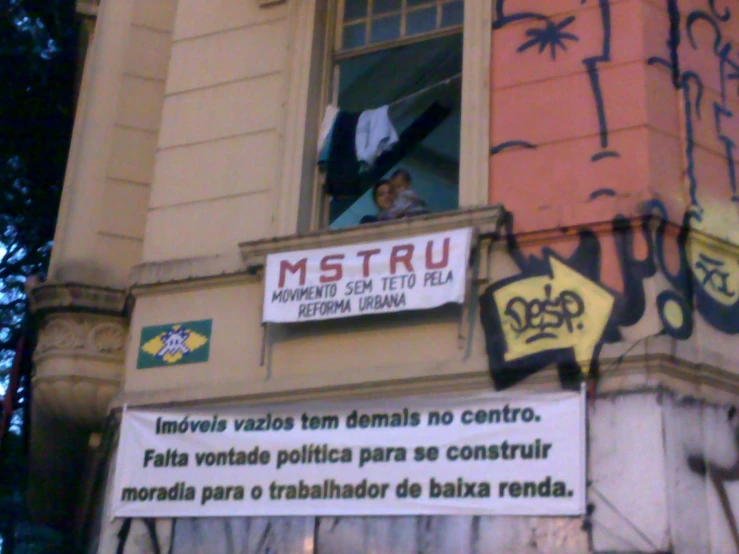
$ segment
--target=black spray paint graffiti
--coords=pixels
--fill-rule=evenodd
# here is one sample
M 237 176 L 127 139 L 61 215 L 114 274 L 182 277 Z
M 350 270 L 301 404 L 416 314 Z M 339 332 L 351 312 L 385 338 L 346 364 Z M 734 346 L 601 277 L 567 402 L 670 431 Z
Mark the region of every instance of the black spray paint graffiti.
M 737 292 L 729 290 L 728 281 L 730 273 L 725 270 L 726 262 L 723 260 L 712 258 L 702 253 L 698 253 L 699 260 L 695 263 L 696 274 L 704 273 L 700 284 L 705 288 L 710 288 L 729 299 L 735 297 Z
M 142 521 L 146 529 L 150 541 L 151 549 L 151 554 L 163 554 L 156 527 L 156 520 L 152 518 L 143 518 Z M 121 526 L 117 535 L 118 543 L 116 550 L 116 554 L 124 554 L 127 543 L 130 535 L 133 518 L 126 518 L 122 520 Z M 167 554 L 172 554 L 172 544 L 170 538 L 170 547 Z M 174 520 L 173 522 L 172 536 L 174 533 Z
M 563 387 L 571 387 L 580 382 L 582 370 L 594 376 L 598 373 L 599 352 L 604 343 L 616 342 L 622 339 L 619 327 L 632 325 L 641 319 L 646 308 L 643 280 L 654 275 L 656 270 L 651 217 L 644 217 L 640 223 L 635 224 L 620 216 L 613 220 L 609 240 L 615 241 L 622 273 L 623 291 L 619 293 L 601 285 L 602 252 L 600 240 L 590 229 L 578 232 L 578 246 L 567 259 L 561 258 L 550 249 L 545 248 L 540 256 L 523 256 L 513 230 L 513 216 L 509 213 L 506 223 L 507 250 L 522 273 L 498 282 L 487 288 L 480 298 L 481 318 L 485 333 L 491 373 L 497 388 L 509 387 L 550 364 L 557 364 Z M 647 246 L 647 254 L 642 260 L 635 254 L 634 235 L 639 232 Z M 581 368 L 577 360 L 584 358 L 591 359 L 589 368 Z
M 710 117 L 704 104 L 705 87 L 704 80 L 717 76 L 720 90 L 719 100 L 713 103 L 713 121 L 717 138 L 724 145 L 725 163 L 731 190 L 731 200 L 738 203 L 734 148 L 737 146 L 731 136 L 727 134 L 730 120 L 735 117 L 728 103 L 729 96 L 739 99 L 739 66 L 733 46 L 725 37 L 721 25 L 731 21 L 732 15 L 728 7 L 719 12 L 714 0 L 707 0 L 705 10 L 693 10 L 685 18 L 679 8 L 679 0 L 666 0 L 670 21 L 670 34 L 668 42 L 670 60 L 654 56 L 647 61 L 651 65 L 662 65 L 670 70 L 675 88 L 682 92 L 686 130 L 685 152 L 687 160 L 686 172 L 689 180 L 691 203 L 695 209 L 694 216 L 700 220 L 703 214 L 703 209 L 698 197 L 699 179 L 697 175 L 696 148 L 696 128 L 701 121 Z M 683 46 L 683 34 L 688 40 L 691 48 L 696 51 L 704 49 L 714 57 L 716 75 L 702 75 L 695 70 L 683 67 L 680 53 Z M 713 35 L 710 44 L 699 44 L 697 34 L 702 25 Z M 730 85 L 735 88 L 730 94 Z
M 558 332 L 563 330 L 570 335 L 574 334 L 575 328 L 582 330 L 585 326 L 577 320 L 584 314 L 585 308 L 583 298 L 577 292 L 565 289 L 558 293 L 554 299 L 552 296 L 552 285 L 546 284 L 544 288 L 544 298 L 527 299 L 522 296 L 516 296 L 508 301 L 503 312 L 512 321 L 511 328 L 518 336 L 532 330 L 534 334 L 524 339 L 527 345 L 541 340 L 558 338 Z
M 552 61 L 556 63 L 558 51 L 567 52 L 569 45 L 579 42 L 579 37 L 570 30 L 577 16 L 568 16 L 558 21 L 547 15 L 535 12 L 509 10 L 509 4 L 517 4 L 506 0 L 496 0 L 494 30 L 499 30 L 511 24 L 522 21 L 531 21 L 531 27 L 525 31 L 526 41 L 517 49 L 517 53 L 523 53 L 537 47 L 540 54 L 548 52 Z M 583 54 L 582 61 L 587 70 L 598 120 L 601 150 L 591 156 L 591 161 L 596 162 L 602 159 L 612 157 L 620 157 L 619 153 L 609 148 L 609 130 L 600 75 L 600 65 L 611 61 L 611 23 L 610 0 L 572 0 L 577 5 L 586 5 L 589 1 L 596 2 L 599 10 L 602 29 L 602 39 L 599 52 L 588 52 Z M 537 145 L 525 140 L 507 140 L 491 147 L 491 156 L 510 148 L 536 148 Z
M 739 481 L 739 456 L 731 466 L 726 467 L 710 462 L 706 456 L 700 455 L 688 455 L 687 460 L 688 465 L 692 471 L 701 476 L 710 480 L 717 493 L 721 507 L 729 527 L 735 546 L 739 552 L 739 529 L 736 516 L 732 507 L 726 485 L 727 483 Z M 734 438 L 737 449 L 739 450 L 739 429 L 735 424 Z M 733 406 L 728 413 L 728 421 L 732 421 L 737 413 Z
M 701 229 L 713 213 L 707 211 L 703 197 L 712 195 L 708 187 L 715 178 L 699 157 L 699 150 L 707 147 L 700 145 L 697 137 L 699 129 L 714 137 L 723 149 L 722 162 L 727 185 L 725 205 L 738 205 L 735 146 L 739 136 L 731 137 L 731 130 L 737 128 L 737 117 L 732 110 L 728 99 L 739 100 L 739 52 L 726 37 L 728 25 L 735 25 L 733 13 L 727 6 L 718 7 L 716 0 L 706 0 L 703 9 L 696 9 L 685 14 L 680 11 L 680 0 L 665 0 L 670 22 L 670 30 L 668 39 L 669 59 L 653 57 L 648 60 L 649 64 L 669 68 L 675 89 L 681 94 L 684 113 L 686 174 L 689 185 L 690 208 L 684 216 L 680 268 L 676 275 L 666 273 L 673 285 L 711 325 L 727 333 L 739 333 L 739 290 L 736 283 L 739 276 L 739 259 L 734 251 L 727 254 L 709 246 L 694 233 L 694 240 L 688 240 L 692 229 Z M 701 53 L 701 60 L 713 62 L 700 68 L 691 68 L 683 55 L 684 51 Z M 707 105 L 708 82 L 718 83 L 718 97 L 711 106 Z M 653 207 L 665 220 L 668 214 L 659 204 Z M 730 208 L 736 219 L 736 209 Z
M 679 340 L 688 339 L 693 333 L 695 311 L 719 331 L 729 334 L 739 333 L 739 319 L 734 315 L 736 308 L 717 304 L 704 288 L 707 278 L 691 272 L 687 251 L 691 231 L 688 214 L 678 231 L 669 232 L 665 207 L 655 200 L 647 205 L 648 213 L 635 223 L 621 216 L 614 217 L 609 234 L 601 239 L 588 229 L 578 231 L 578 248 L 566 259 L 562 259 L 550 249 L 544 248 L 541 256 L 523 256 L 513 230 L 513 216 L 509 214 L 506 224 L 507 250 L 522 273 L 497 282 L 486 289 L 480 298 L 481 318 L 485 333 L 491 373 L 497 388 L 505 388 L 549 365 L 557 364 L 563 386 L 572 386 L 579 381 L 581 371 L 596 377 L 599 369 L 599 354 L 603 344 L 623 341 L 621 328 L 633 325 L 643 318 L 647 308 L 644 280 L 660 272 L 672 286 L 656 295 L 656 308 L 663 327 L 659 332 Z M 622 291 L 607 289 L 601 282 L 602 253 L 601 240 L 614 240 L 621 273 Z M 646 247 L 646 255 L 638 257 L 634 242 L 637 235 Z M 591 359 L 589 367 L 581 369 L 576 359 Z M 553 260 L 560 268 L 561 279 L 552 271 Z M 717 287 L 724 286 L 724 278 L 719 274 Z
M 564 385 L 579 369 L 576 361 L 592 351 L 592 361 L 585 371 L 597 375 L 601 345 L 622 340 L 620 328 L 634 325 L 642 318 L 647 308 L 643 281 L 660 271 L 671 286 L 656 297 L 656 308 L 663 327 L 659 333 L 684 341 L 693 334 L 695 313 L 715 329 L 728 334 L 739 334 L 739 254 L 737 248 L 726 244 L 718 245 L 701 229 L 701 223 L 713 216 L 701 200 L 702 175 L 709 179 L 716 163 L 699 159 L 696 129 L 712 129 L 723 153 L 720 163 L 729 184 L 724 204 L 737 205 L 735 141 L 731 135 L 729 123 L 735 124 L 728 98 L 739 99 L 739 53 L 726 38 L 722 27 L 732 21 L 732 11 L 713 0 L 705 0 L 705 8 L 681 15 L 679 0 L 665 0 L 670 23 L 666 42 L 669 47 L 669 59 L 653 57 L 647 63 L 669 68 L 674 86 L 682 94 L 684 111 L 686 173 L 691 204 L 676 232 L 664 203 L 655 200 L 643 206 L 641 224 L 618 215 L 613 219 L 611 233 L 602 239 L 587 229 L 580 230 L 577 249 L 566 259 L 558 259 L 551 250 L 543 249 L 541 256 L 524 257 L 515 238 L 512 215 L 507 224 L 508 250 L 522 273 L 488 287 L 480 299 L 492 376 L 498 388 L 510 385 L 548 365 L 557 364 Z M 580 348 L 563 333 L 554 333 L 551 326 L 560 321 L 546 302 L 546 275 L 551 275 L 552 260 L 584 279 L 581 283 L 590 293 L 583 296 L 582 330 L 579 342 L 585 340 L 587 348 Z M 514 22 L 530 20 L 558 28 L 559 40 L 535 33 L 527 33 L 531 39 L 518 50 L 525 51 L 537 44 L 542 51 L 549 47 L 553 56 L 567 41 L 561 32 L 570 26 L 572 16 L 558 23 L 539 13 L 507 11 L 507 1 L 497 0 L 496 5 L 496 30 Z M 604 29 L 603 54 L 583 60 L 588 70 L 601 124 L 601 147 L 608 147 L 608 131 L 597 69 L 598 63 L 610 60 L 610 12 L 607 0 L 598 1 Z M 601 286 L 602 250 L 600 240 L 614 241 L 623 285 L 618 293 Z M 704 60 L 714 60 L 715 75 L 704 75 L 681 66 L 681 48 L 704 49 Z M 594 300 L 609 294 L 613 300 L 605 322 L 592 318 Z M 510 310 L 511 290 L 526 291 L 518 296 L 532 309 L 528 322 L 516 311 Z M 713 102 L 713 118 L 706 113 L 706 78 L 720 85 L 718 99 Z M 533 340 L 527 332 L 536 324 L 549 328 L 549 337 Z M 647 247 L 646 255 L 640 258 L 635 254 L 634 243 L 636 237 Z M 535 145 L 513 140 L 493 148 L 495 154 L 508 146 Z M 566 289 L 561 287 L 549 291 L 556 298 Z M 706 46 L 706 31 L 711 40 Z M 601 313 L 607 304 L 600 302 Z
M 734 298 L 726 283 L 732 272 L 720 269 L 725 266 L 725 260 L 707 256 L 700 236 L 691 238 L 693 212 L 686 213 L 677 238 L 679 265 L 675 271 L 670 271 L 666 253 L 665 236 L 667 211 L 661 203 L 655 201 L 650 204 L 650 211 L 661 220 L 655 236 L 655 252 L 661 269 L 675 291 L 665 291 L 657 298 L 660 317 L 672 336 L 679 339 L 687 339 L 692 333 L 693 326 L 692 319 L 694 309 L 710 325 L 720 331 L 731 335 L 739 333 L 739 303 L 720 302 L 716 300 L 716 294 L 727 295 L 729 299 Z M 669 317 L 668 313 L 678 303 L 682 312 L 683 325 L 677 325 L 674 319 Z M 722 257 L 737 259 L 737 247 L 727 247 Z M 738 272 L 734 268 L 733 276 Z

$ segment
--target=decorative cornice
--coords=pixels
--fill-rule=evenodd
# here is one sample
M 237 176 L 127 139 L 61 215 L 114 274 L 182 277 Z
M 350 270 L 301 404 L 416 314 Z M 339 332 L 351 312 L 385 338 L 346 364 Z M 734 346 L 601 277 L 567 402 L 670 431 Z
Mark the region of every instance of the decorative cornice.
M 33 377 L 34 408 L 60 419 L 91 429 L 98 428 L 105 417 L 110 401 L 119 390 L 123 375 L 123 366 L 127 336 L 126 321 L 122 315 L 114 316 L 102 314 L 75 312 L 57 313 L 45 313 L 40 319 L 37 343 L 33 356 L 35 365 Z
M 87 355 L 91 357 L 122 362 L 127 331 L 122 322 L 117 322 L 102 316 L 94 316 L 86 314 L 67 314 L 63 315 L 51 315 L 42 322 L 35 351 L 34 358 L 37 362 L 51 356 Z
M 72 350 L 83 349 L 85 345 L 84 339 L 79 330 L 77 325 L 67 320 L 60 319 L 58 320 L 53 320 L 44 325 L 39 335 L 35 352 L 35 356 L 41 356 L 49 352 L 56 350 Z
M 127 297 L 126 292 L 122 290 L 71 283 L 61 283 L 48 282 L 28 288 L 27 292 L 31 311 L 35 313 L 58 312 L 84 312 L 122 316 L 125 311 Z
M 129 277 L 129 287 L 134 290 L 140 287 L 165 284 L 180 283 L 197 280 L 246 274 L 247 270 L 243 260 L 238 254 L 228 256 L 224 255 L 198 257 L 147 263 L 134 266 Z
M 109 323 L 101 323 L 93 326 L 88 335 L 89 343 L 95 351 L 104 354 L 112 354 L 117 355 L 123 352 L 126 338 L 126 329 L 121 324 L 108 322 Z
M 125 404 L 139 407 L 281 403 L 330 399 L 416 395 L 493 390 L 486 356 L 472 356 L 464 362 L 457 360 L 436 361 L 419 364 L 386 366 L 369 368 L 363 372 L 342 372 L 320 375 L 295 376 L 288 380 L 216 382 L 206 386 L 181 383 L 170 388 L 136 392 L 127 391 L 114 398 L 113 406 L 119 408 Z M 739 403 L 739 373 L 667 354 L 659 347 L 651 349 L 645 354 L 603 359 L 601 364 L 608 369 L 600 376 L 596 390 L 599 396 L 636 393 L 659 389 L 668 390 L 687 398 L 700 399 L 715 403 Z M 546 392 L 561 390 L 561 384 L 556 367 L 550 367 L 531 376 L 510 391 Z

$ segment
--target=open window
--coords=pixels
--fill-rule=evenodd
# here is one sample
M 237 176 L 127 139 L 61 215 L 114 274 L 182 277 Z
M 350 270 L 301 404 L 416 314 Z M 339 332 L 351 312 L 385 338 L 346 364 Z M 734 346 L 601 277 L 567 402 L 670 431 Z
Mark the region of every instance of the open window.
M 319 157 L 324 194 L 321 220 L 332 229 L 358 225 L 362 219 L 379 213 L 373 195 L 373 186 L 399 169 L 406 170 L 412 176 L 412 188 L 424 201 L 430 213 L 457 209 L 459 205 L 459 187 L 461 102 L 464 2 L 460 0 L 338 0 L 332 67 L 330 105 L 322 127 Z M 388 131 L 386 116 L 393 131 Z M 372 118 L 366 116 L 374 109 Z

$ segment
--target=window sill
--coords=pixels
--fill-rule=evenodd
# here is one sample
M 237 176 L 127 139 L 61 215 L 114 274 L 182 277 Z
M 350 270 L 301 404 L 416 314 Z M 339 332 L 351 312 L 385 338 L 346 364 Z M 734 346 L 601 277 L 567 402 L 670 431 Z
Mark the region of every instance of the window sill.
M 475 229 L 478 237 L 496 235 L 503 222 L 504 209 L 501 204 L 432 214 L 406 219 L 362 225 L 341 229 L 312 232 L 239 243 L 240 255 L 222 255 L 147 263 L 134 267 L 129 280 L 129 286 L 134 294 L 146 289 L 174 286 L 192 287 L 204 280 L 215 279 L 244 278 L 255 281 L 259 279 L 268 254 L 290 251 L 338 246 L 420 235 L 468 227 Z
M 504 209 L 500 204 L 478 208 L 472 208 L 438 213 L 391 221 L 374 223 L 339 229 L 329 229 L 307 233 L 240 243 L 239 247 L 246 267 L 256 267 L 264 265 L 266 255 L 282 252 L 330 247 L 392 239 L 445 231 L 458 228 L 471 227 L 475 229 L 478 236 L 487 236 L 496 234 L 503 222 Z

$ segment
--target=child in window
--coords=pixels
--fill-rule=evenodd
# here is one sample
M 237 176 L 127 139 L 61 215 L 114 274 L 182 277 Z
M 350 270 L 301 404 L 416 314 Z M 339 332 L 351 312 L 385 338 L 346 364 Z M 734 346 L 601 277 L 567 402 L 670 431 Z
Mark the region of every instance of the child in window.
M 412 189 L 412 179 L 410 173 L 406 170 L 402 169 L 398 169 L 391 175 L 390 182 L 394 196 L 394 200 L 391 208 L 378 216 L 379 221 L 383 221 L 426 214 L 431 213 L 425 202 L 417 192 Z

